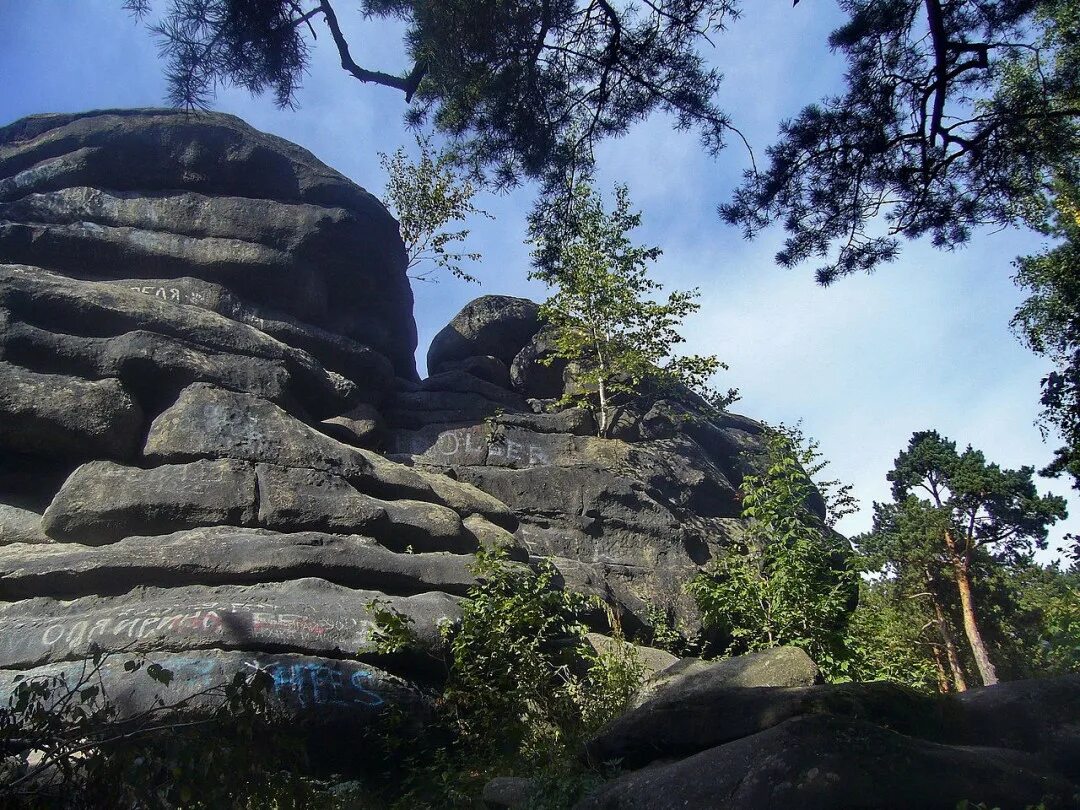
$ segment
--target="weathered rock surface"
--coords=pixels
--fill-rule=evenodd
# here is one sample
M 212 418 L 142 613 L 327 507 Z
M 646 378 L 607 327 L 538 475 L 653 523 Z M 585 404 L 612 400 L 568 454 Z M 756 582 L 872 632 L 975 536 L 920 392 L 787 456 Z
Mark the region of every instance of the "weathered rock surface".
M 470 357 L 485 356 L 494 357 L 509 366 L 517 352 L 539 330 L 538 306 L 528 299 L 489 295 L 477 299 L 469 304 L 433 339 L 427 358 L 429 373 L 434 374 L 444 370 L 444 363 L 465 360 Z
M 393 219 L 371 195 L 293 144 L 259 132 L 234 117 L 216 113 L 189 113 L 172 110 L 117 110 L 78 114 L 33 116 L 0 129 L 0 253 L 7 261 L 102 279 L 195 277 L 224 287 L 237 297 L 365 344 L 391 359 L 400 376 L 411 377 L 415 330 L 411 314 L 412 296 L 404 271 L 403 250 Z
M 634 644 L 602 634 L 593 632 L 586 635 L 586 640 L 595 654 L 618 654 L 621 648 L 626 648 L 630 656 L 643 667 L 645 678 L 651 678 L 665 671 L 680 660 L 666 650 Z
M 737 658 L 694 673 L 614 720 L 586 745 L 585 756 L 592 762 L 615 761 L 634 772 L 613 781 L 578 806 L 588 808 L 657 806 L 703 810 L 715 807 L 952 807 L 963 799 L 1003 807 L 1025 807 L 1046 800 L 1046 807 L 1074 807 L 1080 799 L 1080 776 L 1075 759 L 1080 743 L 1080 675 L 998 684 L 957 695 L 931 696 L 886 682 L 790 687 L 753 686 L 763 674 L 766 680 L 784 679 L 800 667 L 764 668 L 760 656 L 744 664 Z M 874 774 L 881 789 L 861 780 L 863 774 Z M 949 770 L 949 778 L 942 778 L 933 768 Z M 991 776 L 984 763 L 1001 770 Z
M 103 457 L 124 459 L 134 455 L 143 430 L 143 412 L 116 378 L 93 381 L 54 374 L 40 374 L 0 361 L 0 446 L 17 452 L 82 459 Z
M 41 526 L 42 515 L 35 512 L 10 505 L 0 503 L 0 546 L 11 544 L 32 544 L 53 543 L 52 539 L 47 536 Z
M 767 807 L 771 810 L 855 810 L 859 808 L 953 810 L 964 799 L 995 807 L 1020 808 L 1044 801 L 1047 808 L 1075 807 L 1075 787 L 1037 757 L 1010 750 L 987 747 L 947 746 L 900 734 L 857 719 L 820 715 L 791 719 L 767 730 L 673 763 L 636 771 L 613 781 L 575 807 L 579 810 L 736 810 Z
M 223 526 L 194 529 L 161 536 L 130 537 L 99 548 L 59 542 L 42 548 L 13 544 L 0 548 L 0 599 L 13 600 L 41 596 L 63 598 L 123 592 L 133 583 L 150 586 L 171 587 L 199 584 L 246 584 L 316 577 L 351 588 L 374 589 L 393 594 L 409 594 L 433 590 L 462 595 L 475 580 L 468 569 L 469 557 L 450 553 L 394 553 L 370 537 L 310 532 L 285 533 Z
M 94 645 L 116 658 L 135 652 L 167 656 L 180 669 L 165 699 L 266 660 L 285 674 L 274 683 L 312 703 L 358 703 L 357 720 L 413 693 L 389 671 L 375 676 L 394 688 L 367 690 L 363 666 L 343 660 L 370 652 L 372 602 L 388 605 L 414 620 L 421 646 L 378 664 L 409 675 L 409 654 L 433 667 L 443 644 L 436 625 L 459 617 L 457 601 L 473 583 L 472 553 L 481 547 L 507 547 L 517 560 L 527 559 L 512 511 L 485 492 L 432 471 L 410 469 L 369 451 L 381 443 L 382 405 L 390 396 L 459 397 L 523 408 L 525 400 L 504 386 L 456 371 L 420 386 L 414 367 L 415 334 L 404 250 L 394 220 L 372 196 L 298 147 L 254 130 L 231 116 L 151 110 L 36 116 L 0 129 L 0 682 L 36 666 L 74 666 Z M 138 699 L 148 706 L 156 687 L 148 680 Z
M 588 423 L 580 409 L 571 414 L 543 415 L 511 413 L 497 415 L 482 423 L 435 424 L 416 430 L 390 430 L 387 442 L 390 457 L 424 468 L 449 472 L 455 479 L 471 484 L 510 506 L 521 523 L 521 537 L 534 555 L 574 560 L 596 568 L 598 578 L 607 581 L 627 615 L 644 623 L 649 604 L 658 604 L 693 626 L 693 606 L 682 593 L 682 584 L 714 555 L 723 554 L 743 534 L 734 484 L 694 441 L 685 436 L 634 443 L 584 436 Z
M 45 533 L 55 540 L 100 545 L 113 542 L 129 535 L 170 533 L 177 530 L 207 525 L 253 525 L 256 515 L 256 482 L 254 466 L 227 459 L 216 459 L 141 469 L 104 461 L 90 462 L 78 468 L 66 482 L 45 513 L 42 524 Z
M 368 605 L 379 599 L 410 618 L 419 637 L 431 652 L 438 652 L 441 642 L 438 625 L 460 617 L 456 598 L 443 593 L 428 592 L 406 597 L 384 595 L 377 591 L 357 590 L 313 578 L 277 583 L 212 586 L 196 585 L 165 589 L 142 587 L 117 597 L 88 596 L 65 602 L 41 597 L 0 606 L 0 667 L 18 669 L 85 657 L 94 645 L 108 653 L 191 652 L 207 649 L 285 651 L 336 658 L 352 658 L 370 651 L 374 626 Z
M 938 708 L 922 695 L 886 682 L 799 687 L 739 687 L 705 681 L 692 688 L 664 690 L 609 723 L 586 746 L 588 758 L 597 762 L 620 760 L 626 767 L 637 768 L 659 759 L 688 755 L 760 732 L 788 718 L 808 714 L 827 712 L 872 719 L 882 725 L 906 731 L 924 725 L 941 725 L 932 717 Z
M 687 658 L 673 661 L 650 678 L 639 692 L 634 704 L 638 707 L 661 692 L 665 700 L 692 700 L 693 694 L 725 687 L 786 687 L 809 686 L 821 681 L 821 676 L 818 667 L 802 649 L 795 647 L 778 647 L 718 661 L 707 661 L 696 658 Z
M 104 699 L 118 710 L 119 718 L 135 716 L 161 703 L 171 706 L 186 702 L 190 714 L 215 710 L 222 702 L 221 685 L 231 683 L 236 675 L 260 670 L 271 678 L 271 694 L 283 723 L 325 735 L 329 726 L 339 733 L 353 733 L 365 727 L 386 705 L 393 705 L 421 717 L 429 710 L 423 697 L 404 680 L 366 663 L 293 654 L 246 651 L 202 650 L 198 654 L 159 652 L 142 659 L 127 653 L 104 658 L 94 682 L 103 688 Z M 0 670 L 0 694 L 10 694 L 18 677 L 24 680 L 63 675 L 69 684 L 76 684 L 88 671 L 84 661 L 69 661 L 18 671 Z M 130 673 L 124 667 L 129 661 L 160 665 L 173 676 L 167 686 L 145 675 L 145 671 Z

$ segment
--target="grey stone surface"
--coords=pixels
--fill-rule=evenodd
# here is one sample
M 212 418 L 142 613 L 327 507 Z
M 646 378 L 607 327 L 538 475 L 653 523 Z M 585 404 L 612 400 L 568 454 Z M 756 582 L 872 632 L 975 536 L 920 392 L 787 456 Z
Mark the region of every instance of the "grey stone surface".
M 616 779 L 576 806 L 576 810 L 737 810 L 768 807 L 772 810 L 860 810 L 871 807 L 886 810 L 954 810 L 962 800 L 984 802 L 987 807 L 1020 808 L 1045 801 L 1048 808 L 1076 807 L 1076 787 L 1036 757 L 1009 750 L 981 747 L 947 746 L 900 734 L 857 719 L 821 715 L 794 718 L 767 730 L 673 763 L 639 770 Z
M 677 657 L 662 649 L 634 644 L 599 633 L 592 632 L 587 634 L 586 639 L 593 651 L 598 654 L 618 653 L 621 648 L 625 648 L 634 659 L 644 667 L 644 677 L 651 677 L 680 661 Z
M 516 536 L 478 514 L 471 514 L 463 520 L 465 531 L 473 537 L 477 546 L 488 551 L 500 551 L 505 553 L 509 559 L 526 563 L 530 559 L 527 549 L 521 544 Z
M 671 662 L 669 666 L 658 672 L 643 686 L 634 703 L 640 705 L 653 696 L 663 693 L 666 699 L 691 700 L 699 692 L 728 687 L 784 687 L 809 686 L 821 681 L 820 670 L 804 650 L 796 647 L 785 646 L 751 653 L 719 661 L 706 661 L 696 658 L 687 658 Z
M 370 401 L 378 401 L 393 383 L 395 371 L 388 359 L 365 344 L 319 326 L 307 323 L 284 312 L 257 305 L 239 298 L 222 285 L 191 277 L 185 276 L 176 278 L 150 279 L 146 278 L 109 280 L 108 282 L 161 300 L 195 306 L 212 311 L 232 320 L 252 327 L 288 345 L 307 352 L 329 370 L 340 373 L 352 380 L 360 382 L 360 395 L 370 397 Z
M 470 302 L 435 336 L 428 351 L 427 362 L 429 373 L 435 374 L 443 370 L 443 363 L 463 360 L 475 356 L 492 356 L 509 365 L 517 353 L 539 328 L 537 304 L 527 299 L 493 295 L 487 295 Z
M 257 669 L 269 677 L 269 693 L 279 721 L 292 727 L 311 728 L 325 735 L 327 726 L 352 732 L 362 729 L 390 706 L 414 715 L 419 722 L 429 713 L 425 699 L 405 681 L 366 663 L 289 654 L 246 651 L 197 650 L 179 653 L 155 652 L 144 659 L 124 653 L 106 657 L 97 673 L 84 662 L 62 662 L 20 671 L 0 669 L 0 701 L 6 702 L 19 681 L 63 676 L 69 684 L 77 684 L 89 671 L 103 690 L 105 699 L 118 710 L 119 720 L 135 716 L 157 705 L 174 706 L 184 702 L 183 715 L 204 716 L 222 705 L 222 686 L 231 683 L 238 673 L 250 678 Z M 166 686 L 145 673 L 151 663 L 162 667 L 173 676 Z M 128 672 L 124 667 L 129 661 L 143 664 L 137 672 Z
M 393 219 L 374 197 L 297 146 L 258 131 L 234 117 L 218 113 L 193 114 L 172 110 L 116 110 L 67 115 L 34 116 L 0 128 L 0 254 L 10 261 L 105 278 L 194 276 L 224 286 L 240 298 L 278 310 L 369 346 L 391 359 L 400 376 L 415 376 L 412 356 L 416 341 L 404 250 Z
M 11 323 L 4 333 L 4 354 L 12 359 L 70 373 L 83 370 L 127 372 L 125 382 L 136 387 L 148 369 L 168 391 L 173 387 L 169 371 L 200 380 L 228 378 L 231 387 L 243 389 L 246 382 L 272 395 L 276 386 L 287 385 L 294 399 L 316 415 L 332 416 L 348 407 L 330 374 L 308 353 L 285 344 L 257 329 L 196 306 L 182 305 L 141 293 L 126 286 L 70 278 L 34 266 L 0 264 L 0 309 L 8 310 Z M 270 383 L 276 369 L 282 369 L 289 375 Z M 152 355 L 140 358 L 139 350 L 153 349 Z M 0 259 L 6 257 L 0 243 Z
M 526 410 L 525 400 L 506 386 L 491 382 L 461 370 L 450 370 L 431 375 L 420 382 L 415 393 L 433 395 L 442 393 L 449 394 L 473 394 L 502 406 L 503 410 Z
M 476 549 L 475 539 L 464 529 L 460 516 L 450 508 L 437 504 L 405 499 L 381 500 L 358 492 L 345 478 L 309 468 L 290 468 L 267 464 L 257 464 L 259 492 L 259 523 L 266 528 L 285 531 L 301 531 L 308 530 L 367 534 L 399 552 L 409 548 L 415 551 L 456 551 L 468 553 Z
M 0 668 L 24 668 L 88 656 L 93 644 L 106 652 L 179 652 L 212 649 L 233 649 L 272 652 L 284 651 L 339 658 L 372 652 L 374 623 L 368 606 L 377 599 L 412 619 L 421 644 L 432 653 L 441 654 L 443 641 L 438 629 L 440 622 L 457 620 L 461 616 L 456 597 L 432 591 L 411 596 L 389 596 L 378 591 L 352 589 L 311 577 L 288 582 L 214 586 L 196 585 L 168 588 L 139 587 L 119 597 L 91 596 L 65 601 L 42 597 L 0 605 Z
M 1080 784 L 1080 673 L 1062 676 L 1006 682 L 990 687 L 975 688 L 946 698 L 947 721 L 940 736 L 943 741 L 969 745 L 990 744 L 1035 753 L 1061 772 Z
M 537 787 L 536 783 L 533 779 L 507 776 L 493 778 L 484 787 L 481 797 L 485 807 L 495 810 L 518 810 L 528 807 Z
M 24 544 L 45 544 L 54 542 L 44 532 L 41 525 L 42 515 L 35 512 L 7 504 L 0 503 L 0 546 L 17 543 Z
M 385 421 L 379 411 L 370 404 L 363 403 L 347 412 L 321 422 L 320 430 L 339 441 L 359 447 L 370 449 L 378 449 L 384 441 Z
M 144 412 L 116 379 L 93 381 L 55 374 L 43 374 L 0 361 L 0 450 L 74 459 L 101 458 L 127 459 L 135 453 L 143 430 Z
M 433 492 L 437 501 L 453 509 L 463 516 L 474 514 L 481 515 L 495 524 L 509 531 L 515 530 L 519 523 L 511 510 L 502 502 L 474 486 L 454 479 L 442 473 L 420 469 L 416 471 L 420 478 Z
M 934 738 L 939 737 L 945 706 L 930 697 L 898 685 L 885 682 L 838 684 L 804 687 L 745 687 L 701 684 L 701 688 L 661 692 L 607 724 L 586 745 L 587 755 L 594 761 L 620 760 L 625 767 L 638 768 L 656 760 L 685 756 L 760 732 L 788 718 L 808 714 L 828 713 L 865 719 L 901 732 Z
M 44 514 L 42 526 L 47 535 L 56 540 L 102 546 L 131 535 L 161 534 L 208 525 L 254 525 L 256 514 L 256 490 L 255 473 L 252 465 L 227 459 L 216 459 L 144 469 L 103 461 L 88 462 L 77 469 L 65 483 Z
M 537 399 L 560 399 L 567 389 L 566 375 L 568 364 L 565 360 L 555 358 L 555 348 L 552 335 L 550 330 L 540 330 L 520 350 L 510 364 L 510 379 L 515 389 L 526 397 Z
M 486 355 L 469 357 L 460 360 L 443 361 L 439 367 L 444 371 L 461 371 L 505 389 L 510 389 L 509 369 L 506 363 L 496 357 Z
M 449 553 L 394 553 L 369 537 L 311 532 L 281 533 L 260 529 L 226 527 L 203 527 L 165 535 L 132 537 L 99 548 L 61 542 L 47 546 L 9 545 L 0 548 L 0 600 L 9 601 L 40 596 L 67 598 L 101 594 L 122 593 L 139 586 L 172 587 L 191 585 L 247 584 L 316 577 L 351 588 L 378 590 L 385 593 L 408 594 L 432 590 L 461 595 L 476 581 L 468 569 L 470 557 Z
M 338 442 L 300 421 L 272 403 L 254 396 L 227 391 L 203 384 L 196 384 L 185 389 L 175 403 L 151 423 L 144 448 L 144 456 L 153 463 L 171 463 L 209 458 L 226 457 L 253 462 L 265 462 L 284 467 L 307 468 L 341 475 L 366 493 L 418 498 L 435 498 L 430 488 L 416 472 L 385 460 L 373 453 Z

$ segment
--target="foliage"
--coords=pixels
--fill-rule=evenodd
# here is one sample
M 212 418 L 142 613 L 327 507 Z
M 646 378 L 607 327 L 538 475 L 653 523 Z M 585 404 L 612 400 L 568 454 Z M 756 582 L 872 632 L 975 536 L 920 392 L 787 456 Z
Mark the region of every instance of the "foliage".
M 894 578 L 907 596 L 921 591 L 934 605 L 944 644 L 948 644 L 942 583 L 948 582 L 959 599 L 961 621 L 983 683 L 994 683 L 998 678 L 980 627 L 976 584 L 997 566 L 1019 564 L 1036 548 L 1045 548 L 1048 527 L 1066 514 L 1064 498 L 1037 494 L 1031 466 L 1009 471 L 987 461 L 982 453 L 969 447 L 958 453 L 955 443 L 930 430 L 914 433 L 906 450 L 900 453 L 887 477 L 892 483 L 894 503 L 886 505 L 875 504 L 875 529 L 857 544 L 873 563 L 871 567 Z M 954 676 L 961 669 L 953 661 Z
M 512 185 L 522 177 L 543 178 L 553 187 L 590 164 L 594 145 L 600 140 L 625 133 L 630 125 L 658 111 L 669 113 L 679 129 L 697 128 L 707 151 L 718 152 L 731 125 L 713 101 L 721 76 L 706 66 L 697 49 L 738 12 L 735 0 L 654 0 L 613 3 L 608 0 L 499 0 L 365 0 L 359 6 L 366 20 L 399 18 L 407 24 L 404 47 L 414 66 L 406 75 L 396 75 L 362 67 L 354 61 L 344 29 L 330 0 L 247 2 L 243 0 L 172 0 L 166 12 L 150 27 L 160 44 L 173 104 L 205 107 L 221 85 L 235 84 L 257 94 L 270 89 L 280 107 L 293 104 L 310 57 L 309 44 L 320 21 L 328 28 L 344 70 L 358 80 L 398 89 L 414 104 L 405 117 L 413 126 L 426 121 L 458 142 L 463 159 L 478 171 L 491 170 L 498 186 Z M 125 0 L 124 6 L 142 18 L 149 17 L 151 0 Z
M 879 633 L 876 642 L 865 636 L 852 639 L 863 654 L 856 667 L 873 669 L 874 651 L 866 649 L 876 643 L 891 646 L 890 635 L 904 636 L 914 632 L 920 642 L 910 651 L 932 664 L 938 675 L 938 690 L 965 689 L 967 684 L 966 658 L 955 641 L 960 623 L 955 620 L 957 595 L 950 570 L 941 549 L 941 539 L 948 524 L 948 514 L 915 497 L 910 496 L 893 503 L 874 503 L 873 531 L 854 538 L 852 542 L 858 552 L 860 567 L 874 576 L 873 582 L 866 587 L 882 613 L 857 626 L 862 630 Z M 912 627 L 878 624 L 890 614 L 904 618 Z M 857 613 L 855 619 L 868 618 Z
M 1054 428 L 1066 443 L 1056 451 L 1054 460 L 1042 473 L 1054 475 L 1066 473 L 1072 477 L 1075 487 L 1080 488 L 1080 186 L 1060 181 L 1055 184 L 1054 216 L 1044 230 L 1059 240 L 1058 244 L 1037 255 L 1018 258 L 1015 282 L 1028 291 L 1029 295 L 1012 320 L 1013 329 L 1032 350 L 1052 361 L 1056 367 L 1042 380 L 1042 426 L 1045 433 Z
M 843 676 L 846 666 L 844 631 L 857 583 L 857 574 L 847 565 L 836 539 L 830 534 L 829 517 L 813 508 L 818 494 L 810 474 L 823 468 L 815 443 L 805 443 L 799 430 L 771 430 L 766 465 L 762 474 L 746 476 L 741 487 L 743 516 L 750 524 L 744 547 L 714 562 L 686 586 L 700 608 L 704 626 L 720 629 L 730 640 L 725 652 L 735 654 L 782 645 L 801 646 L 832 678 Z M 847 499 L 838 506 L 841 510 L 851 508 Z
M 397 807 L 441 807 L 472 806 L 488 778 L 509 772 L 536 777 L 546 795 L 537 794 L 536 807 L 567 806 L 597 779 L 596 771 L 579 765 L 576 750 L 585 736 L 625 708 L 642 679 L 644 668 L 630 646 L 618 640 L 610 649 L 597 652 L 587 645 L 580 617 L 590 604 L 586 598 L 554 588 L 554 569 L 544 563 L 536 570 L 508 562 L 502 553 L 480 551 L 473 569 L 478 581 L 464 603 L 461 625 L 445 628 L 450 654 L 446 680 L 436 697 L 436 717 L 420 738 L 396 743 L 389 789 Z M 380 619 L 389 653 L 395 650 L 402 622 Z M 401 738 L 401 728 L 392 728 L 383 737 Z M 565 804 L 551 804 L 559 795 L 567 799 Z
M 961 535 L 964 545 L 961 552 L 992 546 L 996 553 L 1011 558 L 1027 553 L 1031 548 L 1046 548 L 1047 527 L 1066 515 L 1064 499 L 1058 496 L 1039 496 L 1035 487 L 1032 466 L 1009 471 L 986 461 L 983 453 L 970 447 L 959 453 L 954 442 L 942 437 L 934 430 L 913 433 L 907 449 L 899 454 L 887 478 L 891 482 L 894 500 L 900 500 L 916 491 L 925 493 L 927 501 L 937 509 L 943 509 Z
M 721 207 L 721 216 L 753 236 L 773 222 L 782 222 L 788 237 L 776 261 L 789 267 L 811 259 L 825 259 L 816 276 L 825 285 L 845 274 L 869 270 L 897 256 L 901 240 L 929 236 L 937 247 L 951 248 L 968 240 L 974 226 L 1038 221 L 1046 207 L 1046 188 L 1055 177 L 1076 175 L 1080 153 L 1080 51 L 1075 31 L 1080 30 L 1080 4 L 1072 0 L 840 0 L 849 21 L 831 34 L 830 45 L 847 59 L 846 92 L 805 107 L 794 119 L 783 123 L 764 172 L 750 172 L 730 203 Z
M 845 645 L 850 657 L 850 664 L 845 676 L 856 682 L 886 680 L 906 684 L 922 691 L 933 691 L 941 687 L 934 664 L 933 649 L 936 644 L 925 607 L 917 601 L 897 595 L 897 582 L 885 579 L 860 582 L 859 605 L 850 617 Z
M 535 258 L 540 268 L 531 274 L 553 288 L 552 296 L 540 307 L 540 317 L 551 326 L 554 336 L 554 356 L 573 362 L 578 386 L 596 395 L 570 394 L 571 400 L 584 398 L 594 408 L 601 437 L 609 433 L 612 404 L 641 396 L 643 384 L 660 391 L 684 386 L 697 392 L 716 408 L 726 407 L 738 396 L 733 389 L 723 396 L 707 387 L 708 379 L 725 366 L 714 356 L 673 356 L 673 347 L 685 340 L 679 332 L 684 317 L 698 310 L 696 291 L 670 293 L 664 302 L 651 299 L 662 287 L 648 276 L 648 265 L 660 256 L 660 248 L 633 245 L 628 233 L 640 225 L 640 214 L 631 211 L 627 187 L 616 186 L 614 211 L 605 212 L 602 198 L 584 180 L 574 187 L 570 217 L 536 216 L 529 225 Z
M 388 175 L 384 202 L 394 213 L 398 220 L 408 259 L 407 270 L 412 271 L 428 262 L 433 267 L 423 272 L 413 274 L 412 278 L 428 280 L 435 271 L 442 269 L 465 281 L 479 281 L 461 268 L 462 260 L 477 261 L 482 257 L 476 252 L 463 253 L 454 249 L 454 245 L 465 240 L 469 234 L 468 228 L 455 231 L 444 230 L 451 223 L 461 221 L 472 215 L 491 216 L 471 203 L 477 187 L 457 169 L 452 150 L 437 151 L 432 147 L 430 139 L 417 136 L 419 156 L 415 163 L 410 162 L 404 148 L 400 148 L 391 155 L 380 153 L 380 161 Z
M 679 657 L 694 656 L 702 652 L 699 641 L 674 617 L 674 605 L 663 605 L 646 601 L 643 613 L 648 630 L 644 643 L 655 648 L 661 649 Z
M 1016 564 L 996 567 L 988 572 L 987 578 L 992 588 L 986 600 L 988 632 L 994 643 L 1004 678 L 1026 678 L 1080 672 L 1080 569 L 1062 570 L 1055 565 L 1042 566 L 1028 559 Z
M 293 771 L 278 770 L 266 763 L 299 762 L 296 742 L 279 728 L 267 733 L 272 714 L 267 691 L 269 677 L 261 673 L 239 674 L 234 680 L 170 704 L 160 701 L 138 714 L 123 713 L 109 690 L 104 668 L 112 662 L 103 653 L 50 675 L 17 677 L 6 707 L 0 708 L 0 805 L 13 808 L 61 807 L 70 808 L 124 807 L 165 808 L 336 807 L 322 787 L 302 775 L 302 766 Z M 134 658 L 125 660 L 123 670 L 134 680 L 138 671 L 167 687 L 173 675 L 161 665 Z

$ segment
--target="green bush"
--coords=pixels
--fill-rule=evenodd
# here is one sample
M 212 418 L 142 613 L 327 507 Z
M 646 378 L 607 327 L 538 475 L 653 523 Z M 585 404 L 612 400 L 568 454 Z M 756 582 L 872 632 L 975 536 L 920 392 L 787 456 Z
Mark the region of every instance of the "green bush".
M 392 724 L 381 732 L 382 743 L 388 747 L 388 768 L 383 791 L 394 807 L 475 807 L 484 784 L 496 775 L 514 775 L 536 778 L 536 807 L 566 807 L 598 780 L 597 771 L 581 765 L 577 756 L 582 740 L 624 709 L 639 686 L 645 669 L 629 644 L 621 641 L 598 653 L 587 644 L 581 616 L 591 607 L 589 599 L 554 587 L 555 570 L 544 562 L 535 569 L 509 562 L 500 552 L 480 552 L 474 570 L 479 582 L 469 592 L 460 626 L 444 628 L 450 650 L 446 682 L 435 697 L 436 715 L 433 728 L 426 729 L 422 740 L 402 738 L 400 725 Z M 403 627 L 409 622 L 399 614 L 381 617 L 380 632 L 386 652 L 401 648 Z

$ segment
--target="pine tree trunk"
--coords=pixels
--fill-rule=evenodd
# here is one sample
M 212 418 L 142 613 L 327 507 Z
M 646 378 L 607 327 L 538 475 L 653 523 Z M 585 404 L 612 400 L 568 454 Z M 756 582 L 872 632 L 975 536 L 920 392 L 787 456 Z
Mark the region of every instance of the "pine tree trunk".
M 969 643 L 984 686 L 999 683 L 995 667 L 991 661 L 976 620 L 975 609 L 971 583 L 966 566 L 962 561 L 958 561 L 955 567 L 957 586 L 959 590 L 965 632 Z
M 946 694 L 950 692 L 950 686 L 941 649 L 937 644 L 931 644 L 932 657 L 935 667 L 939 693 Z
M 945 541 L 950 553 L 955 580 L 959 593 L 965 633 L 972 651 L 983 685 L 993 685 L 998 683 L 996 669 L 990 659 L 977 622 L 973 594 L 968 565 L 968 559 L 961 553 L 951 532 L 947 530 L 945 534 Z
M 937 621 L 937 632 L 941 633 L 942 642 L 945 646 L 945 653 L 948 658 L 948 667 L 953 673 L 953 682 L 958 692 L 968 691 L 968 681 L 963 676 L 963 666 L 960 662 L 960 652 L 956 647 L 956 643 L 953 639 L 953 631 L 948 630 L 948 621 L 945 617 L 945 612 L 936 596 L 930 596 L 934 604 L 934 615 Z

